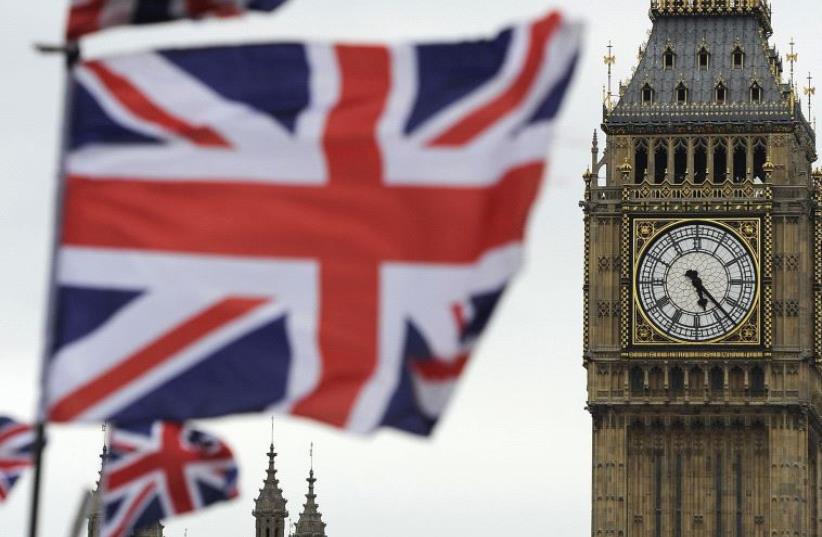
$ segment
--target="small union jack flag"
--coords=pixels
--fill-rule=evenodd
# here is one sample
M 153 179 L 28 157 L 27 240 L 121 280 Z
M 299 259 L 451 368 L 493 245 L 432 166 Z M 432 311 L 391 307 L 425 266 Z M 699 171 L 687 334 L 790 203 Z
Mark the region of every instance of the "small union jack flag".
M 67 29 L 67 37 L 72 41 L 84 35 L 115 26 L 149 24 L 187 18 L 196 19 L 208 16 L 227 17 L 241 15 L 245 10 L 273 11 L 287 0 L 72 0 Z
M 196 429 L 177 423 L 157 422 L 150 425 L 117 428 L 112 431 L 109 453 L 104 463 L 101 497 L 104 506 L 105 518 L 100 537 L 126 537 L 138 529 L 150 527 L 166 518 L 202 509 L 212 504 L 229 500 L 237 496 L 238 469 L 230 448 L 218 438 Z
M 0 416 L 0 503 L 4 502 L 16 482 L 25 470 L 32 466 L 34 441 L 35 437 L 33 428 L 27 425 L 21 424 L 9 418 Z

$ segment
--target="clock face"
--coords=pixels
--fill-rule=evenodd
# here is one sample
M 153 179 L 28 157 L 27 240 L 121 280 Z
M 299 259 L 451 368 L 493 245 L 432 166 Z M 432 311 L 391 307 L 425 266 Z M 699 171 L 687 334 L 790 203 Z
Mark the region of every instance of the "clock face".
M 735 331 L 749 316 L 758 297 L 757 266 L 750 252 L 733 232 L 722 226 L 705 222 L 687 222 L 667 229 L 654 238 L 641 255 L 637 270 L 636 290 L 639 303 L 646 318 L 659 330 L 674 340 L 693 343 L 718 341 Z

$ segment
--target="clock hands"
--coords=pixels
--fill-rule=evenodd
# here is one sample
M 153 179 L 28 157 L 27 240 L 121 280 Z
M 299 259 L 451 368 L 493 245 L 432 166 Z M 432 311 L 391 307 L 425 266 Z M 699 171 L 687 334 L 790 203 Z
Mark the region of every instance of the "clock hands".
M 688 270 L 685 275 L 690 279 L 699 296 L 698 305 L 705 310 L 707 309 L 708 299 L 715 304 L 718 309 L 733 323 L 733 319 L 730 315 L 704 286 L 704 285 L 696 270 Z
M 707 310 L 708 299 L 704 296 L 708 293 L 698 275 L 698 272 L 694 270 L 688 270 L 685 275 L 687 277 L 690 279 L 698 294 L 699 298 L 698 304 L 703 310 Z

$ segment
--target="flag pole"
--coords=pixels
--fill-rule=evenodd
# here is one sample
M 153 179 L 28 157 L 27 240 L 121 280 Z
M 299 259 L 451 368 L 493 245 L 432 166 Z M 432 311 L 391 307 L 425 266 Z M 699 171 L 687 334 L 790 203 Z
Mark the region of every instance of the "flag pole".
M 37 537 L 42 487 L 45 445 L 46 441 L 47 418 L 45 389 L 46 367 L 52 347 L 56 307 L 56 258 L 59 245 L 62 226 L 63 212 L 65 159 L 70 129 L 70 104 L 72 96 L 71 74 L 73 67 L 80 58 L 80 49 L 77 42 L 71 41 L 64 45 L 53 45 L 35 44 L 35 49 L 42 54 L 63 54 L 65 61 L 65 82 L 63 104 L 63 118 L 58 159 L 57 183 L 55 191 L 55 206 L 47 288 L 47 298 L 45 316 L 45 330 L 43 342 L 38 404 L 35 431 L 36 435 L 34 445 L 34 481 L 32 491 L 29 525 L 29 537 Z

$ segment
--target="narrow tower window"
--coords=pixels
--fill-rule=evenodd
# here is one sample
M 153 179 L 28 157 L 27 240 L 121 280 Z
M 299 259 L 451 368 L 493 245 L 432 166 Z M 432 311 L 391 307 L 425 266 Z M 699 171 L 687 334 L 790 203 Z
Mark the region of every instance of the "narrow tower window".
M 766 175 L 764 170 L 767 159 L 767 153 L 766 140 L 762 138 L 757 138 L 754 143 L 753 156 L 754 166 L 753 171 L 754 177 L 764 182 L 766 179 Z
M 750 89 L 750 98 L 752 103 L 758 103 L 762 101 L 762 89 L 760 85 L 756 82 L 754 82 Z
M 744 68 L 745 54 L 739 45 L 734 50 L 732 54 L 732 64 L 734 69 L 740 69 Z
M 697 56 L 698 60 L 698 66 L 700 70 L 705 71 L 709 70 L 710 64 L 710 54 L 706 48 L 702 47 L 699 51 Z
M 660 184 L 665 180 L 668 174 L 668 145 L 667 140 L 660 140 L 656 145 L 654 153 L 654 177 L 655 183 Z
M 676 86 L 676 98 L 678 104 L 686 104 L 688 101 L 688 89 L 682 81 Z
M 727 147 L 725 141 L 722 139 L 717 139 L 714 143 L 713 157 L 714 161 L 713 177 L 714 183 L 720 184 L 726 180 L 728 171 L 727 154 Z
M 674 158 L 674 182 L 679 184 L 684 182 L 688 173 L 688 152 L 686 139 L 679 139 L 675 141 Z
M 648 148 L 646 140 L 640 140 L 636 143 L 635 154 L 635 163 L 634 167 L 635 179 L 635 183 L 639 184 L 643 182 L 648 172 Z
M 694 144 L 694 182 L 697 184 L 703 184 L 707 178 L 708 168 L 708 162 L 707 143 L 705 139 L 697 139 Z
M 724 83 L 720 82 L 716 86 L 715 90 L 716 102 L 720 104 L 724 104 L 727 100 L 728 94 L 727 88 Z
M 643 87 L 641 92 L 642 94 L 642 104 L 653 104 L 655 95 L 654 89 L 647 82 Z
M 740 182 L 746 179 L 747 175 L 747 141 L 741 137 L 734 140 L 733 157 L 733 178 L 734 182 Z
M 669 46 L 665 51 L 663 55 L 663 66 L 665 70 L 670 70 L 675 68 L 676 60 L 676 55 L 672 49 Z

